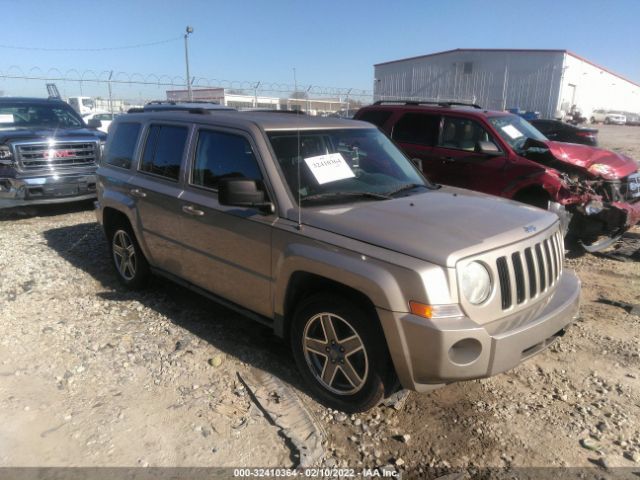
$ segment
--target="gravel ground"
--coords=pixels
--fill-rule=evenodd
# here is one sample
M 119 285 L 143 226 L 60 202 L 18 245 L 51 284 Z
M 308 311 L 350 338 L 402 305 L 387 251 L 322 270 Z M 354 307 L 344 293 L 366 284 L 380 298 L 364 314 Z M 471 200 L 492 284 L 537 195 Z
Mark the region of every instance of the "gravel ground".
M 287 348 L 265 328 L 160 278 L 143 292 L 130 293 L 118 286 L 108 261 L 105 241 L 88 204 L 11 211 L 0 218 L 0 407 L 0 466 L 293 466 L 299 461 L 288 437 L 256 404 L 241 380 L 257 369 L 283 381 L 309 412 L 326 436 L 324 465 L 373 468 L 386 465 L 413 475 L 431 468 L 454 468 L 554 466 L 610 467 L 640 465 L 640 318 L 615 305 L 599 303 L 599 298 L 640 304 L 640 262 L 590 255 L 566 260 L 567 266 L 576 270 L 583 281 L 582 313 L 572 329 L 555 345 L 512 371 L 490 379 L 458 383 L 428 394 L 410 394 L 399 408 L 380 406 L 365 414 L 349 416 L 328 410 L 306 396 Z M 601 144 L 640 159 L 640 127 L 599 126 Z M 640 243 L 640 228 L 629 233 L 625 244 Z

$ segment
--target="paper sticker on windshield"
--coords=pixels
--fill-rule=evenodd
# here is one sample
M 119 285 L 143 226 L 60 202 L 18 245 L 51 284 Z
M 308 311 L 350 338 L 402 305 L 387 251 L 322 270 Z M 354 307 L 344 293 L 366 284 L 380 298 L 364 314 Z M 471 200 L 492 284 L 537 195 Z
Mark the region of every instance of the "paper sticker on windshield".
M 329 154 L 305 158 L 304 160 L 313 174 L 315 178 L 320 185 L 335 181 L 354 177 L 355 175 L 340 153 L 336 153 Z
M 0 123 L 13 123 L 15 122 L 13 114 L 0 114 Z
M 511 125 L 506 125 L 501 127 L 502 131 L 506 133 L 510 138 L 514 139 L 514 140 L 524 136 L 523 133 L 518 130 L 518 129 Z

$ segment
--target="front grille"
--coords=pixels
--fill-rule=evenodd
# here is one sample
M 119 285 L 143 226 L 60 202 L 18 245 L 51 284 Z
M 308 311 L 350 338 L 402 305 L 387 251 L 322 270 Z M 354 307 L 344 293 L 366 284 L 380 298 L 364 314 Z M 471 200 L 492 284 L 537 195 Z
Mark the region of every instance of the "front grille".
M 537 297 L 555 285 L 562 272 L 563 246 L 563 241 L 561 233 L 557 232 L 545 239 L 521 251 L 517 251 L 508 256 L 501 256 L 496 259 L 496 265 L 502 309 L 506 310 L 514 306 L 514 298 L 517 305 L 521 305 Z
M 96 164 L 96 156 L 97 146 L 95 142 L 64 142 L 51 144 L 42 142 L 44 143 L 38 143 L 20 144 L 16 145 L 16 152 L 19 165 L 22 170 L 36 170 L 51 169 L 70 168 L 86 166 L 92 166 Z
M 636 200 L 640 200 L 640 173 L 635 173 L 628 176 L 623 182 L 621 186 L 621 193 L 624 199 L 630 201 Z

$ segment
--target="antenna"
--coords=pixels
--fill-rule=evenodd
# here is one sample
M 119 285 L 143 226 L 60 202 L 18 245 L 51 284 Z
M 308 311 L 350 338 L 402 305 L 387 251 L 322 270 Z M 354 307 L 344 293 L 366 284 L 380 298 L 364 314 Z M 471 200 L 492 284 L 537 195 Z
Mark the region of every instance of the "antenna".
M 297 186 L 298 208 L 298 222 L 297 229 L 302 231 L 302 222 L 301 220 L 302 216 L 301 191 L 301 165 L 301 142 L 300 129 L 298 124 L 297 133 Z

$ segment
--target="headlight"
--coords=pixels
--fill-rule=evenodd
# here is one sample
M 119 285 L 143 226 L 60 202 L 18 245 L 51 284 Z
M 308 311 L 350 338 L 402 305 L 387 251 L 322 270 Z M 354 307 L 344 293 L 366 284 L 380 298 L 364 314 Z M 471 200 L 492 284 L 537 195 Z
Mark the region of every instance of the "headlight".
M 6 145 L 0 145 L 0 165 L 12 165 L 13 163 L 13 156 L 10 148 Z
M 472 262 L 465 266 L 461 273 L 461 290 L 465 298 L 473 305 L 478 305 L 482 303 L 488 298 L 492 291 L 491 278 L 489 273 L 485 266 L 478 262 Z

